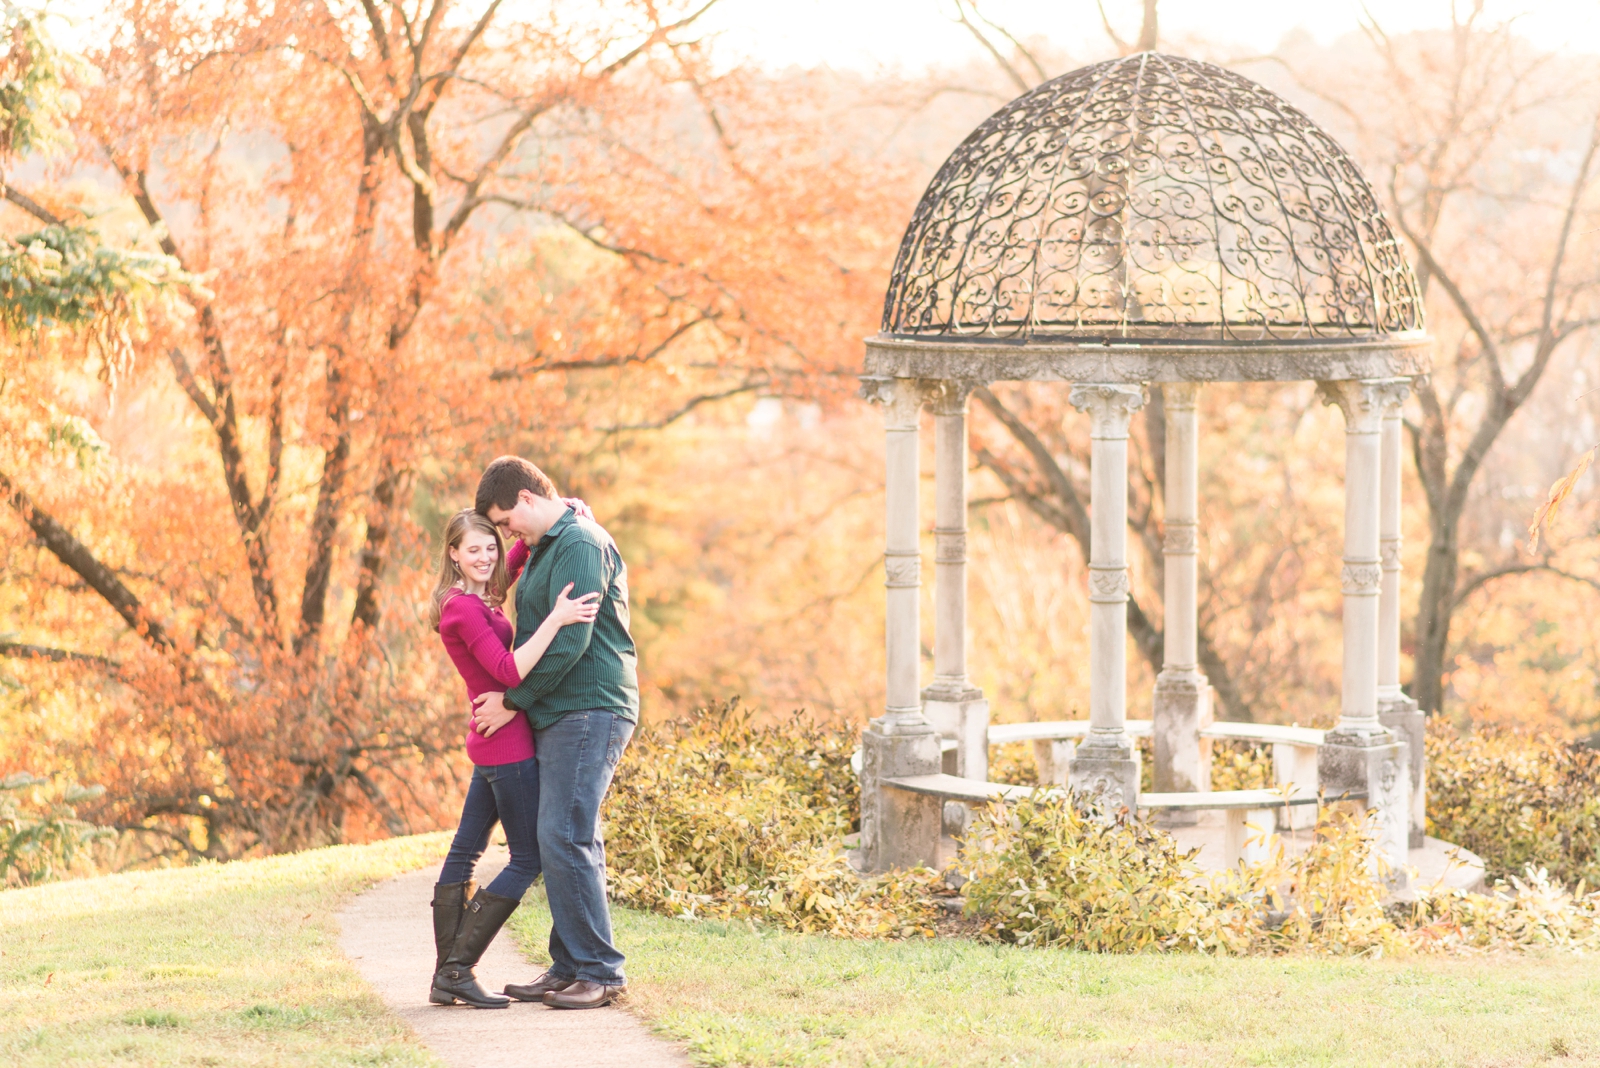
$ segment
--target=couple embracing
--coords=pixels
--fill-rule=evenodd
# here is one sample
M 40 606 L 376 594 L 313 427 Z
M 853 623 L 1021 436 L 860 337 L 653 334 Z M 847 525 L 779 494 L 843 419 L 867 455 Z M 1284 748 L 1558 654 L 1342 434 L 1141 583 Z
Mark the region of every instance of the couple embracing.
M 479 481 L 474 508 L 455 514 L 447 525 L 433 620 L 474 704 L 465 744 L 474 767 L 459 826 L 433 894 L 433 919 L 437 956 L 430 1001 L 502 1009 L 513 999 L 568 1009 L 598 1008 L 626 992 L 622 956 L 613 942 L 605 885 L 605 853 L 599 829 L 599 807 L 638 718 L 635 647 L 630 636 L 626 569 L 614 542 L 581 501 L 560 499 L 550 479 L 526 459 L 501 457 L 490 464 Z M 501 995 L 490 993 L 476 979 L 473 968 L 542 870 L 552 921 L 549 970 L 527 984 L 508 984 Z M 497 821 L 504 830 L 511 861 L 486 887 L 477 889 L 472 874 Z M 500 607 L 515 581 L 516 635 Z M 501 531 L 514 540 L 509 552 L 502 551 Z

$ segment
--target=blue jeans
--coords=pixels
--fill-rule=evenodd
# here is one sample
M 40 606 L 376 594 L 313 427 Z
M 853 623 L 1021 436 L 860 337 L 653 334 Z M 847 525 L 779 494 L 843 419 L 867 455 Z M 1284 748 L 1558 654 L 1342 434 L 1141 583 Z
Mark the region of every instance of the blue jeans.
M 541 790 L 538 838 L 552 923 L 549 945 L 552 975 L 610 985 L 623 985 L 623 955 L 614 947 L 605 884 L 605 851 L 599 827 L 599 809 L 618 762 L 633 733 L 634 724 L 607 710 L 569 712 L 554 724 L 535 733 Z
M 485 889 L 492 893 L 519 900 L 540 873 L 539 826 L 539 763 L 537 757 L 510 764 L 475 767 L 463 806 L 461 820 L 439 878 L 440 883 L 468 882 L 472 877 L 475 865 L 487 846 L 495 822 L 503 826 L 511 861 Z

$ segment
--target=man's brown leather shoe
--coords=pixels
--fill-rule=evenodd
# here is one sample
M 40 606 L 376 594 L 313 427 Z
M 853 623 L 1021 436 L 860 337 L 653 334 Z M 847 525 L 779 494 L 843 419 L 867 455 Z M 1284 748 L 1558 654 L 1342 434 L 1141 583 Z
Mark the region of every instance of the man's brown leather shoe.
M 543 1000 L 546 1006 L 561 1009 L 588 1009 L 601 1007 L 626 994 L 626 985 L 608 985 L 578 980 L 560 990 L 553 990 L 545 994 Z
M 542 1002 L 544 995 L 549 992 L 562 990 L 575 983 L 576 979 L 555 976 L 548 970 L 528 984 L 507 984 L 502 992 L 516 1000 L 524 1002 Z

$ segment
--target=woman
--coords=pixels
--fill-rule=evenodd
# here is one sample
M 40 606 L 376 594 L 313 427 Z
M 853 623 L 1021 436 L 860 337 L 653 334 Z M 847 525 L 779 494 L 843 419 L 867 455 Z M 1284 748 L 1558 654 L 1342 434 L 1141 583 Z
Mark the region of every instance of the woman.
M 532 731 L 525 717 L 518 715 L 498 730 L 481 730 L 476 722 L 469 723 L 465 747 L 474 767 L 459 826 L 435 889 L 432 905 L 437 958 L 429 1001 L 446 1005 L 461 1001 L 478 1008 L 504 1008 L 510 999 L 484 991 L 472 970 L 540 871 L 536 832 L 539 789 Z M 528 556 L 526 547 L 517 541 L 509 558 L 502 558 L 500 536 L 487 519 L 468 508 L 454 515 L 446 526 L 439 580 L 433 595 L 431 619 L 468 690 L 469 702 L 484 692 L 504 690 L 518 683 L 540 659 L 561 626 L 596 618 L 598 592 L 569 600 L 570 583 L 536 632 L 517 650 L 508 649 L 514 631 L 500 609 L 510 582 Z M 487 888 L 475 891 L 471 875 L 497 821 L 503 826 L 511 860 Z

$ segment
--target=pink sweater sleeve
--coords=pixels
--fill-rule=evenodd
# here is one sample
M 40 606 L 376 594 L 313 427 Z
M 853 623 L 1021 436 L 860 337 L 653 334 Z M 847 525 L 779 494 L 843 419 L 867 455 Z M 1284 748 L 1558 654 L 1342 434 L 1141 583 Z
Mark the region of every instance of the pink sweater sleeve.
M 515 583 L 532 552 L 520 538 L 514 538 L 506 556 L 505 564 L 510 579 Z
M 501 684 L 511 688 L 521 681 L 512 652 L 501 643 L 490 622 L 490 609 L 479 597 L 463 594 L 451 598 L 445 605 L 441 614 L 441 633 L 449 629 L 460 639 L 480 665 Z

